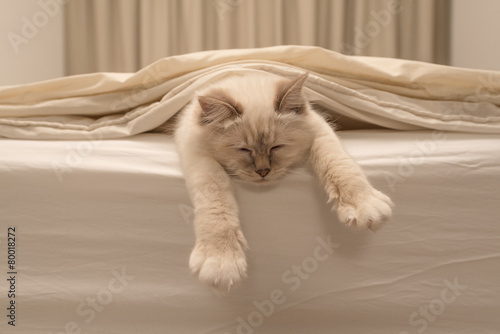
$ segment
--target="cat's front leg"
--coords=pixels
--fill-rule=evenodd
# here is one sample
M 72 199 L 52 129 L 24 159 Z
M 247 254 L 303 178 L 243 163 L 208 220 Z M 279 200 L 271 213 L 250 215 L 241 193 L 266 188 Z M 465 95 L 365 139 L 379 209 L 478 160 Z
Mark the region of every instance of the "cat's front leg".
M 194 163 L 185 167 L 185 177 L 195 209 L 195 217 L 194 222 L 196 237 L 195 246 L 191 254 L 189 263 L 191 271 L 198 276 L 200 281 L 219 290 L 227 291 L 232 287 L 238 284 L 246 275 L 247 266 L 245 254 L 247 243 L 240 228 L 237 206 L 229 177 L 222 167 L 214 160 L 208 157 L 197 157 Z
M 313 123 L 316 135 L 311 148 L 311 162 L 314 169 L 324 186 L 330 201 L 335 201 L 334 207 L 341 222 L 348 226 L 360 229 L 368 229 L 376 230 L 391 217 L 393 204 L 389 197 L 373 188 L 360 168 L 348 154 L 344 151 L 338 138 L 331 128 L 319 115 L 315 115 Z
M 197 238 L 195 246 L 191 254 L 189 263 L 191 271 L 197 276 L 202 283 L 209 285 L 218 290 L 227 291 L 240 283 L 242 279 L 246 277 L 247 265 L 244 251 L 247 247 L 246 241 L 240 229 L 229 227 L 236 222 L 230 217 L 225 217 L 217 214 L 213 215 L 198 214 L 195 219 L 195 225 L 197 225 Z M 213 225 L 215 231 L 208 231 L 209 227 Z M 207 231 L 200 232 L 206 228 Z

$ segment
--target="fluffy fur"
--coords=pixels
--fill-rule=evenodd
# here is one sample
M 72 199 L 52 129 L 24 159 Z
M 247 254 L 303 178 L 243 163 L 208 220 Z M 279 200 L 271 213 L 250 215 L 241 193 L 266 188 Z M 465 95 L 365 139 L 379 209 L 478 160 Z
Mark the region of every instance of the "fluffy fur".
M 233 75 L 214 83 L 199 93 L 181 114 L 175 134 L 176 143 L 180 154 L 187 186 L 195 209 L 195 224 L 196 242 L 190 258 L 190 268 L 200 281 L 218 289 L 227 291 L 246 276 L 247 268 L 245 254 L 247 243 L 240 229 L 237 204 L 232 189 L 230 176 L 235 176 L 255 184 L 266 184 L 280 177 L 296 165 L 308 160 L 321 181 L 342 223 L 358 229 L 378 229 L 392 214 L 392 202 L 388 197 L 372 187 L 360 168 L 344 150 L 330 125 L 317 113 L 313 110 L 302 94 L 302 88 L 307 77 L 307 73 L 292 80 L 284 80 L 269 74 L 248 74 L 243 75 Z

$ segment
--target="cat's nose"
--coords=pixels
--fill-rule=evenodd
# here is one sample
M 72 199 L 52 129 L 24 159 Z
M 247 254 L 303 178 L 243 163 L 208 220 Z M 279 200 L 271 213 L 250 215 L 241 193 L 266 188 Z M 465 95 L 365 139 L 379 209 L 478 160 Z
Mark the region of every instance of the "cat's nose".
M 270 170 L 270 168 L 266 168 L 264 169 L 260 169 L 255 171 L 262 177 L 264 177 L 269 174 Z

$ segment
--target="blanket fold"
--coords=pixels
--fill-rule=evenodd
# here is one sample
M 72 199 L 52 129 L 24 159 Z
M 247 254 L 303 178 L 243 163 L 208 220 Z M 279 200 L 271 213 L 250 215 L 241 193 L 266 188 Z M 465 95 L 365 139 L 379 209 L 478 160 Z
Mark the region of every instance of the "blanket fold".
M 266 48 L 208 51 L 164 58 L 134 73 L 97 73 L 72 76 L 23 85 L 0 87 L 0 136 L 21 139 L 77 139 L 126 137 L 154 129 L 165 122 L 190 101 L 196 91 L 216 79 L 234 72 L 244 73 L 252 71 L 266 72 L 283 77 L 293 77 L 307 70 L 310 74 L 305 86 L 306 92 L 312 101 L 325 107 L 338 115 L 392 129 L 403 130 L 432 129 L 450 131 L 490 133 L 500 133 L 500 72 L 465 69 L 391 58 L 347 56 L 317 47 L 295 46 L 278 46 Z

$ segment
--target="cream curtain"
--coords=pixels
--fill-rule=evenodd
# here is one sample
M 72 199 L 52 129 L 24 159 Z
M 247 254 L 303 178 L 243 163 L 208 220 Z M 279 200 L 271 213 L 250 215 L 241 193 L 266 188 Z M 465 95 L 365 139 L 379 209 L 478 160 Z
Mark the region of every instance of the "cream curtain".
M 236 48 L 248 48 L 290 44 L 319 46 L 346 54 L 393 57 L 447 64 L 449 51 L 449 0 L 243 0 L 73 0 L 66 5 L 66 66 L 67 74 L 107 71 L 132 72 L 162 57 L 197 51 Z

